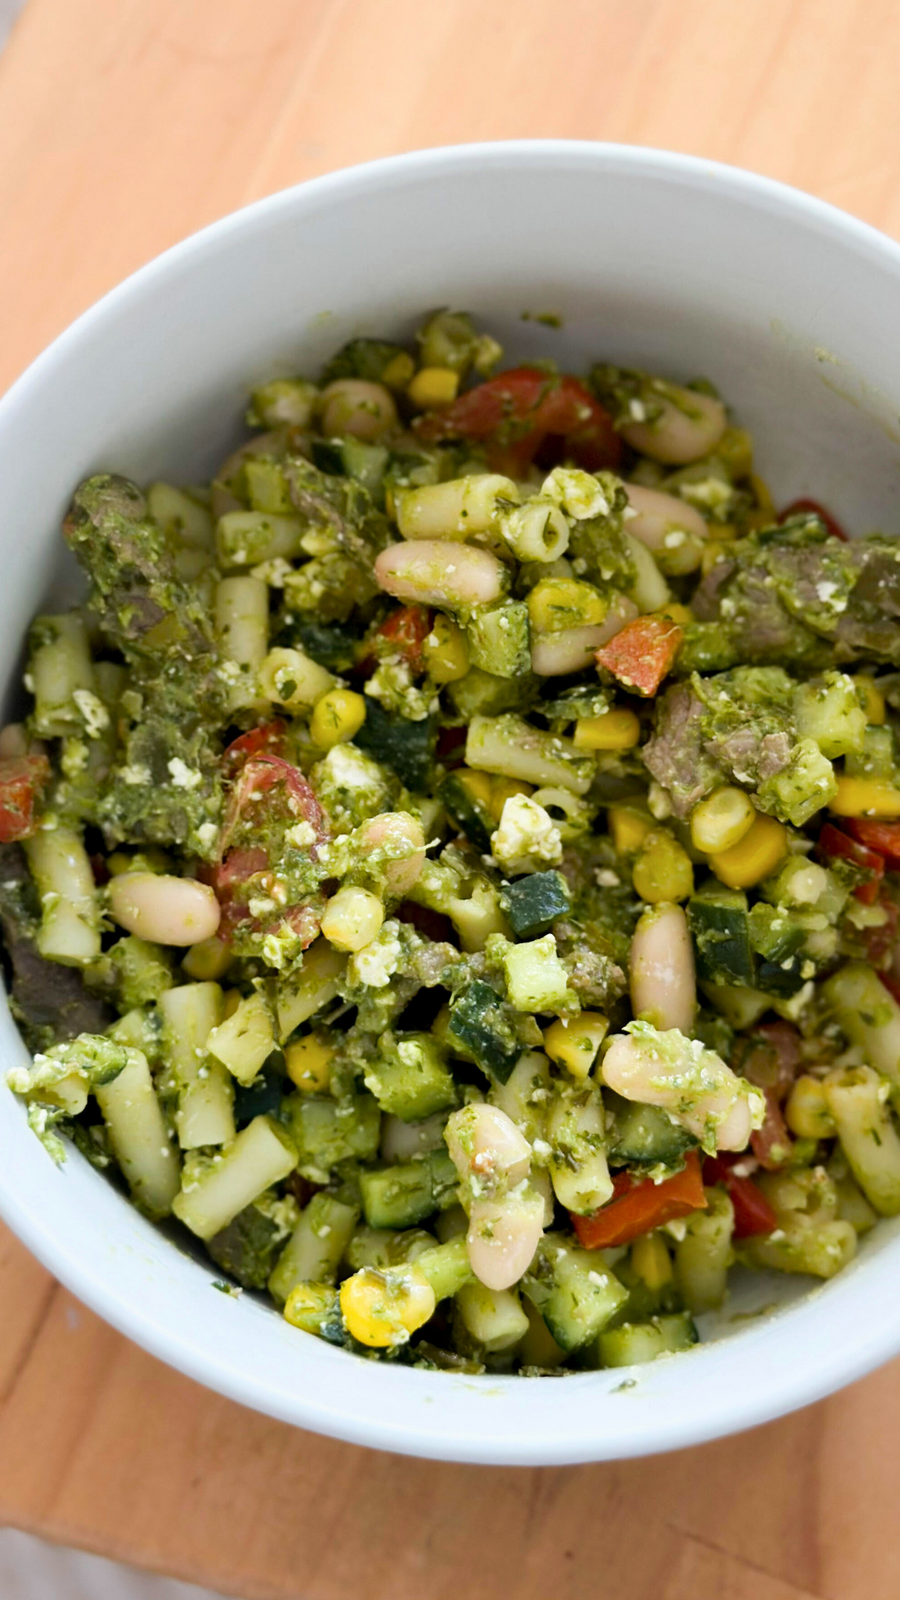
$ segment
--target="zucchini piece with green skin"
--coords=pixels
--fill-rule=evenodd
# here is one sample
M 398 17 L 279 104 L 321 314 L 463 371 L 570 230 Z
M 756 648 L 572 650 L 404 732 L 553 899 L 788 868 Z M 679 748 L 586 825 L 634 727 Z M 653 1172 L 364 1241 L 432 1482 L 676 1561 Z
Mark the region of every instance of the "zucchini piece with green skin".
M 676 1168 L 687 1150 L 696 1146 L 696 1140 L 662 1110 L 656 1107 L 626 1100 L 609 1089 L 603 1089 L 607 1118 L 607 1133 L 611 1163 L 615 1165 L 661 1165 Z
M 458 1175 L 446 1149 L 429 1153 L 426 1157 L 376 1171 L 360 1172 L 359 1181 L 364 1218 L 368 1227 L 380 1229 L 399 1229 L 413 1227 L 433 1214 L 455 1203 Z
M 807 930 L 783 907 L 760 901 L 751 908 L 749 915 L 750 942 L 754 951 L 763 959 L 763 963 L 781 963 L 794 956 L 806 940 Z
M 354 736 L 353 743 L 366 754 L 390 767 L 408 789 L 418 792 L 429 792 L 432 782 L 437 719 L 429 716 L 416 721 L 389 715 L 373 698 L 366 696 L 366 721 Z
M 259 1199 L 243 1209 L 222 1230 L 207 1241 L 206 1247 L 214 1262 L 246 1289 L 264 1289 L 274 1262 L 289 1233 L 290 1226 L 279 1213 L 285 1210 L 285 1204 L 273 1195 L 262 1195 Z M 292 1202 L 288 1202 L 295 1213 Z
M 527 605 L 519 601 L 505 601 L 498 604 L 475 608 L 466 629 L 469 658 L 472 665 L 501 678 L 512 679 L 530 671 L 531 663 L 529 624 Z
M 456 1104 L 457 1094 L 453 1078 L 446 1068 L 443 1049 L 437 1040 L 422 1032 L 397 1035 L 384 1033 L 379 1041 L 378 1055 L 365 1072 L 366 1086 L 375 1096 L 382 1111 L 396 1116 L 407 1122 L 421 1121 Z
M 437 794 L 453 823 L 461 830 L 481 854 L 489 854 L 491 835 L 496 825 L 488 810 L 470 790 L 464 780 L 456 773 L 449 773 L 438 787 Z
M 747 896 L 743 891 L 716 885 L 705 886 L 689 900 L 686 910 L 688 922 L 694 945 L 698 979 L 713 984 L 753 985 L 755 977 L 755 963 L 751 943 Z
M 376 505 L 384 505 L 384 478 L 389 460 L 389 451 L 383 446 L 368 443 L 349 436 L 341 439 L 313 440 L 312 453 L 315 466 L 325 473 L 351 478 L 362 485 L 369 493 Z
M 552 870 L 528 875 L 510 884 L 501 892 L 500 903 L 516 938 L 527 940 L 535 939 L 547 933 L 557 918 L 568 914 L 571 904 L 571 896 L 565 879 L 559 871 Z
M 698 1342 L 697 1330 L 689 1313 L 681 1312 L 654 1318 L 647 1323 L 625 1323 L 615 1328 L 602 1331 L 598 1337 L 598 1353 L 602 1367 L 613 1368 L 644 1364 L 664 1355 L 685 1350 Z
M 362 337 L 352 339 L 340 348 L 323 369 L 319 382 L 323 387 L 340 378 L 354 378 L 380 383 L 393 362 L 402 357 L 409 361 L 409 353 L 401 346 L 389 341 Z
M 756 977 L 756 985 L 759 990 L 786 999 L 799 992 L 806 980 L 803 973 L 807 970 L 807 962 L 800 956 L 796 955 L 783 962 L 763 962 L 759 964 Z
M 540 1312 L 551 1334 L 561 1348 L 568 1353 L 580 1349 L 598 1336 L 628 1299 L 628 1291 L 604 1262 L 601 1253 L 579 1249 L 567 1236 L 560 1234 L 544 1234 L 532 1267 L 522 1282 L 522 1290 Z
M 466 723 L 476 715 L 493 716 L 507 712 L 527 710 L 537 695 L 538 679 L 529 673 L 516 678 L 506 678 L 472 665 L 463 677 L 446 685 L 446 691 L 455 710 Z
M 517 1038 L 509 1016 L 509 1009 L 495 989 L 477 978 L 450 1007 L 448 1030 L 451 1041 L 455 1040 L 487 1075 L 502 1083 L 506 1082 L 523 1052 L 524 1047 Z
M 298 1166 L 301 1174 L 312 1182 L 327 1183 L 332 1171 L 340 1162 L 351 1159 L 372 1160 L 378 1153 L 381 1113 L 376 1101 L 367 1093 L 360 1093 L 341 1103 L 331 1098 L 295 1093 L 283 1100 L 282 1111 L 298 1150 Z

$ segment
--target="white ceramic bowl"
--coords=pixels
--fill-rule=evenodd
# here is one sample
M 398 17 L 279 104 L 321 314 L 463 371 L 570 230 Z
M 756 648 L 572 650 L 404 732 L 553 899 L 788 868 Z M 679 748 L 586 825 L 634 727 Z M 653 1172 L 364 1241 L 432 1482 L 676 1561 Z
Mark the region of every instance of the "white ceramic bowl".
M 28 618 L 69 578 L 58 526 L 72 488 L 87 473 L 108 467 L 142 479 L 196 480 L 214 466 L 237 436 L 247 386 L 275 372 L 310 371 L 350 334 L 408 334 L 426 310 L 442 304 L 470 308 L 514 355 L 551 356 L 579 371 L 601 356 L 686 378 L 702 372 L 715 380 L 757 440 L 759 464 L 780 501 L 812 493 L 858 531 L 894 527 L 898 477 L 900 250 L 889 239 L 813 199 L 748 174 L 685 157 L 603 145 L 539 142 L 434 150 L 338 173 L 268 199 L 209 228 L 152 263 L 86 314 L 41 357 L 0 404 L 0 531 L 7 567 L 0 595 L 0 680 L 14 689 Z M 213 1291 L 214 1270 L 196 1265 L 134 1211 L 74 1152 L 59 1171 L 27 1128 L 21 1105 L 0 1090 L 0 1213 L 27 1245 L 80 1299 L 157 1356 L 220 1392 L 278 1418 L 359 1443 L 412 1454 L 485 1463 L 536 1464 L 597 1460 L 673 1449 L 765 1421 L 849 1382 L 900 1349 L 898 1224 L 881 1224 L 844 1275 L 818 1289 L 781 1280 L 791 1303 L 765 1319 L 734 1315 L 773 1293 L 770 1285 L 742 1285 L 707 1345 L 646 1367 L 536 1382 L 433 1374 L 355 1359 L 295 1331 L 250 1295 L 237 1300 Z M 5 1008 L 0 1021 L 0 1060 L 5 1068 L 24 1050 Z M 550 310 L 564 318 L 559 331 L 521 317 Z

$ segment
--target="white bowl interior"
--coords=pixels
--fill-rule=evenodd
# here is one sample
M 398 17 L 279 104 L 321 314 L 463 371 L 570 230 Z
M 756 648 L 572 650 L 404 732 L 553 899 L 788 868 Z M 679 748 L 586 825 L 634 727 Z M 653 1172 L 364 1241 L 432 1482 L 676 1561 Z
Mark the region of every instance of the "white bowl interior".
M 72 584 L 58 524 L 74 484 L 90 471 L 109 468 L 146 480 L 193 481 L 207 474 L 237 438 L 248 385 L 275 372 L 315 372 L 321 360 L 353 333 L 407 334 L 426 310 L 445 303 L 473 310 L 515 357 L 551 356 L 576 372 L 603 356 L 683 378 L 712 377 L 756 439 L 758 465 L 781 503 L 804 493 L 825 501 L 855 532 L 892 528 L 900 461 L 900 382 L 892 340 L 900 297 L 900 253 L 890 242 L 824 206 L 762 180 L 685 158 L 598 146 L 538 143 L 429 152 L 322 179 L 230 218 L 160 259 L 101 303 L 44 355 L 0 406 L 0 529 L 7 573 L 0 597 L 0 679 L 14 692 L 24 630 L 33 611 Z M 836 1387 L 900 1348 L 900 1323 L 887 1287 L 900 1266 L 899 1224 L 882 1224 L 843 1277 L 824 1287 L 745 1276 L 701 1349 L 648 1367 L 540 1383 L 431 1374 L 360 1361 L 297 1333 L 250 1295 L 237 1300 L 211 1291 L 215 1272 L 178 1252 L 74 1152 L 59 1171 L 27 1129 L 21 1105 L 0 1090 L 0 1211 L 31 1248 L 76 1294 L 149 1349 L 200 1380 L 272 1415 L 362 1443 L 451 1459 L 525 1464 L 600 1459 L 675 1447 L 767 1419 Z M 5 1067 L 22 1056 L 23 1046 L 5 1008 L 0 1020 L 0 1059 Z M 794 1304 L 763 1320 L 746 1314 L 775 1301 Z M 549 311 L 563 318 L 559 330 L 522 317 Z

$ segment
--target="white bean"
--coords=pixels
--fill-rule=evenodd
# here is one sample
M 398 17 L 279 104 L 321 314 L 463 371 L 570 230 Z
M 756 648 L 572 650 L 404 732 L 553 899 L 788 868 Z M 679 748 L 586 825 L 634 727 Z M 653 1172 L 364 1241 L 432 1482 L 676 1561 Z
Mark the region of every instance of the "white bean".
M 680 906 L 661 902 L 642 913 L 634 933 L 630 952 L 631 998 L 633 1012 L 663 1030 L 676 1028 L 687 1035 L 692 1029 L 696 1004 L 696 985 L 692 945 L 685 913 Z
M 553 632 L 532 636 L 531 660 L 533 673 L 542 676 L 555 676 L 568 675 L 582 670 L 591 665 L 596 651 L 624 627 L 625 623 L 638 615 L 638 608 L 630 598 L 620 594 L 614 594 L 611 599 L 609 610 L 602 623 L 568 628 Z
M 661 1107 L 708 1148 L 741 1150 L 746 1146 L 752 1129 L 760 1124 L 764 1108 L 763 1096 L 738 1078 L 722 1060 L 698 1041 L 685 1038 L 680 1032 L 673 1030 L 644 1037 L 621 1034 L 613 1039 L 602 1063 L 603 1082 L 626 1099 Z
M 634 516 L 627 518 L 626 530 L 651 550 L 664 571 L 672 575 L 680 575 L 694 571 L 700 564 L 708 530 L 706 522 L 697 509 L 678 497 L 639 485 L 627 483 L 625 487 Z
M 534 1190 L 527 1187 L 521 1195 L 509 1196 L 504 1201 L 480 1200 L 474 1203 L 470 1212 L 467 1245 L 470 1264 L 477 1278 L 488 1288 L 498 1290 L 508 1288 L 517 1282 L 528 1269 L 540 1241 L 544 1223 L 544 1199 Z
M 408 893 L 421 874 L 425 859 L 425 838 L 420 822 L 408 812 L 385 812 L 363 824 L 359 830 L 359 847 L 364 855 L 380 850 L 409 851 L 386 861 L 383 867 L 385 890 L 390 896 L 401 897 Z
M 502 597 L 508 585 L 508 573 L 502 562 L 486 550 L 441 540 L 412 540 L 386 548 L 377 557 L 374 568 L 376 581 L 381 589 L 397 598 L 442 606 L 452 609 L 490 603 Z
M 509 1188 L 515 1187 L 527 1177 L 531 1158 L 531 1145 L 508 1115 L 497 1107 L 481 1102 L 464 1107 L 452 1114 L 447 1123 L 445 1138 L 450 1155 L 464 1184 L 474 1179 L 479 1190 L 490 1193 L 504 1184 Z
M 216 934 L 220 919 L 220 907 L 212 888 L 195 880 L 146 872 L 120 874 L 111 881 L 108 892 L 110 912 L 115 921 L 131 933 L 145 940 L 166 945 L 185 946 L 197 944 Z
M 718 442 L 727 424 L 725 408 L 718 399 L 667 382 L 654 390 L 653 401 L 661 403 L 661 413 L 653 422 L 629 422 L 621 428 L 621 435 L 631 447 L 665 465 L 686 465 L 710 453 Z
M 375 440 L 397 426 L 397 413 L 393 399 L 388 390 L 381 384 L 359 379 L 336 379 L 321 392 L 322 409 L 321 424 L 322 432 L 327 436 L 351 435 L 364 440 Z

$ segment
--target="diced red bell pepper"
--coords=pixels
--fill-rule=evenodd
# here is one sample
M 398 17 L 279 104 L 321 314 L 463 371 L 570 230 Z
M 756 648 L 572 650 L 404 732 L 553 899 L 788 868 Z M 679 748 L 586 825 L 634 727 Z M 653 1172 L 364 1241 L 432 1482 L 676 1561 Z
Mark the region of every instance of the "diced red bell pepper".
M 766 1111 L 762 1126 L 751 1133 L 750 1142 L 754 1154 L 762 1166 L 768 1170 L 776 1170 L 783 1166 L 791 1150 L 793 1142 L 784 1119 L 778 1094 L 774 1088 L 765 1088 Z
M 779 523 L 784 522 L 787 518 L 796 514 L 809 513 L 818 517 L 826 527 L 829 534 L 844 542 L 848 542 L 848 535 L 834 516 L 816 500 L 805 497 L 800 497 L 792 502 L 782 510 L 778 518 Z
M 424 668 L 424 642 L 431 631 L 433 614 L 425 607 L 418 604 L 398 608 L 388 616 L 376 631 L 376 638 L 387 642 L 395 653 L 400 655 L 416 673 Z
M 636 618 L 629 622 L 594 654 L 597 663 L 615 676 L 624 687 L 646 697 L 654 695 L 673 664 L 684 637 L 684 629 L 666 618 L 649 615 Z
M 571 1215 L 571 1222 L 581 1245 L 586 1249 L 607 1248 L 627 1243 L 638 1236 L 665 1223 L 707 1206 L 699 1158 L 695 1150 L 686 1155 L 684 1169 L 658 1184 L 651 1179 L 634 1179 L 627 1173 L 619 1175 L 614 1181 L 613 1198 L 591 1216 Z
M 618 466 L 623 449 L 609 413 L 576 377 L 550 374 L 536 367 L 525 366 L 503 372 L 461 395 L 448 409 L 421 417 L 413 424 L 421 437 L 432 440 L 458 438 L 485 442 L 491 469 L 520 477 L 544 448 L 559 460 L 568 459 L 589 472 Z
M 740 1239 L 773 1232 L 778 1227 L 778 1219 L 772 1207 L 760 1189 L 749 1177 L 736 1175 L 732 1163 L 746 1160 L 746 1156 L 726 1157 L 721 1154 L 705 1159 L 703 1170 L 704 1179 L 707 1185 L 723 1184 L 731 1198 L 734 1210 L 734 1237 Z
M 44 754 L 37 753 L 21 756 L 11 756 L 0 759 L 0 843 L 9 843 L 29 837 L 34 833 L 37 824 L 36 805 L 51 776 L 50 762 Z
M 286 731 L 286 723 L 279 718 L 272 721 L 258 726 L 241 735 L 227 746 L 222 758 L 223 772 L 226 778 L 234 777 L 248 759 L 264 754 L 282 755 Z
M 879 854 L 890 868 L 900 870 L 900 822 L 886 822 L 863 818 L 843 818 L 842 823 L 843 830 L 861 845 Z
M 885 871 L 885 857 L 830 823 L 825 823 L 820 832 L 817 845 L 817 854 L 826 859 L 844 859 L 867 874 L 867 879 L 855 887 L 853 894 L 862 904 L 871 905 L 878 899 L 879 885 Z M 900 851 L 900 829 L 899 829 L 897 847 Z M 848 819 L 851 823 L 856 819 Z

